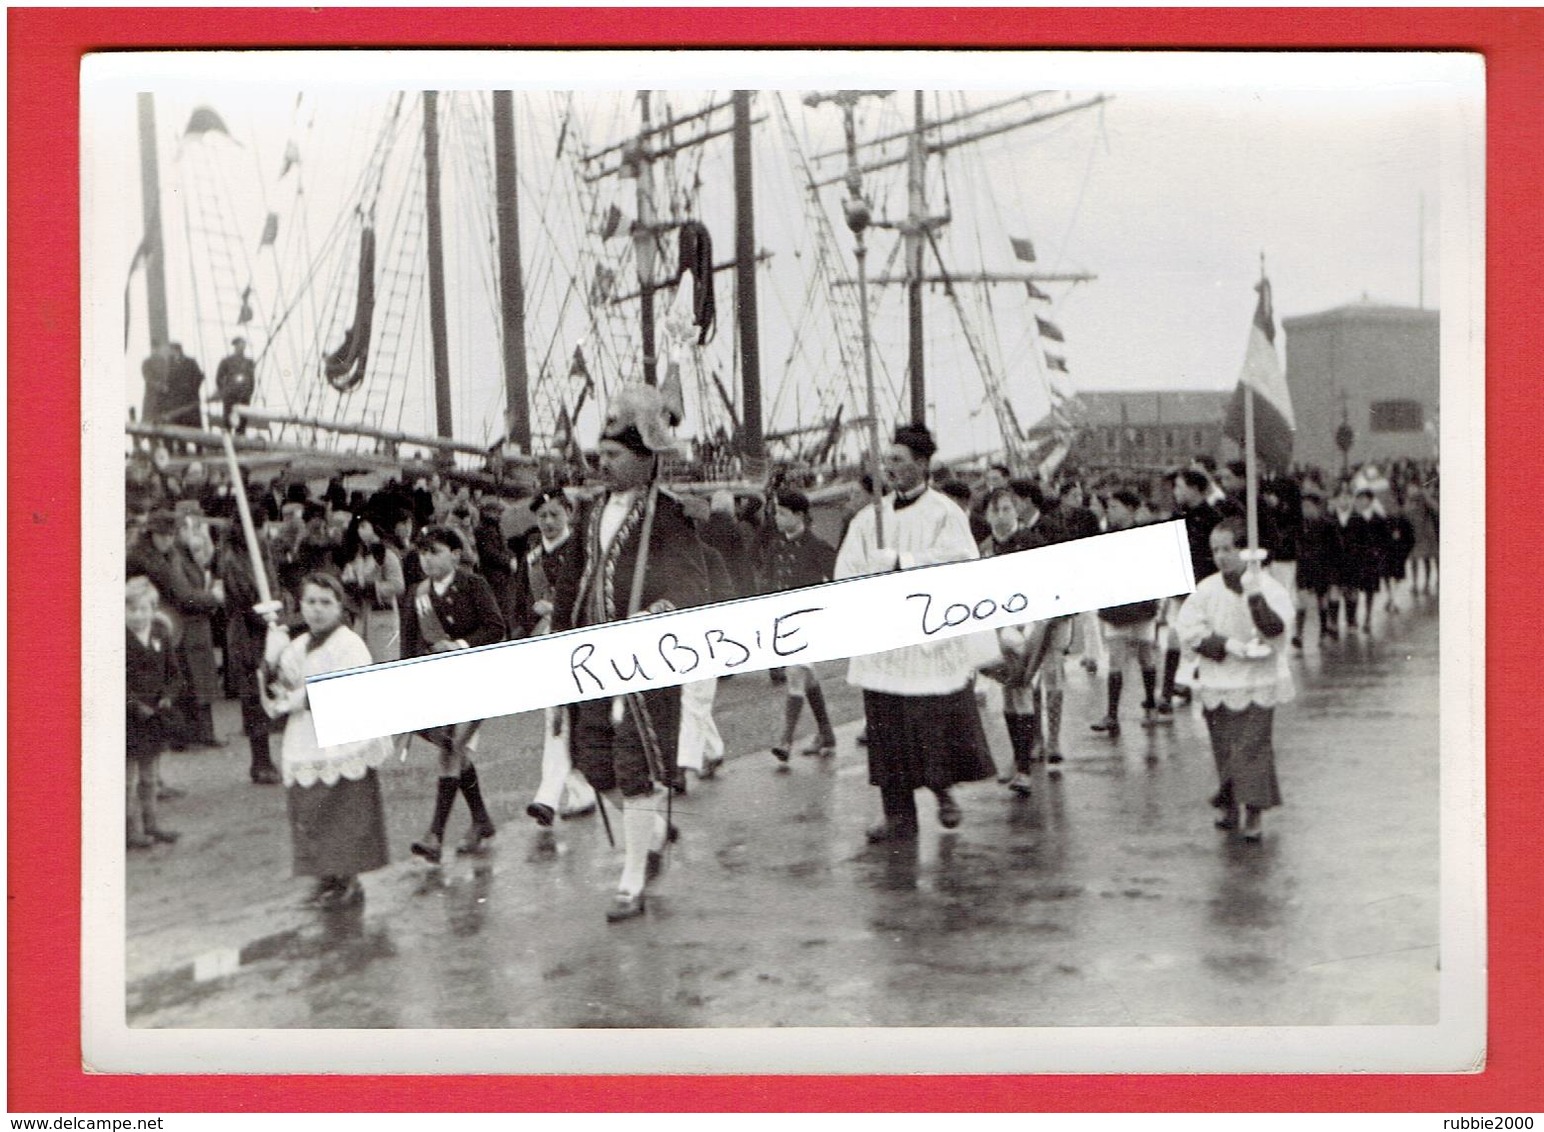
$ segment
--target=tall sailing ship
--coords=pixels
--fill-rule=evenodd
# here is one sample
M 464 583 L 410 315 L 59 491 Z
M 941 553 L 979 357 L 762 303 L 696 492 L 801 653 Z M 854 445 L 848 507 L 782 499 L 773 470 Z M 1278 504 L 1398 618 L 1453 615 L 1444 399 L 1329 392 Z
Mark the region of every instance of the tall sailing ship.
M 400 92 L 378 106 L 347 108 L 350 133 L 329 124 L 327 107 L 306 94 L 295 96 L 282 149 L 236 130 L 217 105 L 192 106 L 164 137 L 150 94 L 139 100 L 145 232 L 125 296 L 125 342 L 131 354 L 177 335 L 210 372 L 232 338 L 243 336 L 256 365 L 256 394 L 239 447 L 249 468 L 384 475 L 415 467 L 517 487 L 578 464 L 609 393 L 626 380 L 659 384 L 677 407 L 691 454 L 671 471 L 674 482 L 760 484 L 773 464 L 797 468 L 810 482 L 833 483 L 853 475 L 895 421 L 926 419 L 956 464 L 1002 460 L 1025 472 L 1051 472 L 1069 447 L 1080 418 L 1058 303 L 1090 274 L 1040 264 L 1031 185 L 1003 171 L 1025 168 L 1038 127 L 1071 121 L 1103 100 L 1043 90 L 992 97 L 944 92 L 637 92 L 631 95 Z M 221 443 L 214 431 L 131 418 L 133 444 L 177 452 Z M 182 295 L 173 328 L 162 273 L 170 271 Z M 162 168 L 175 204 L 163 213 Z

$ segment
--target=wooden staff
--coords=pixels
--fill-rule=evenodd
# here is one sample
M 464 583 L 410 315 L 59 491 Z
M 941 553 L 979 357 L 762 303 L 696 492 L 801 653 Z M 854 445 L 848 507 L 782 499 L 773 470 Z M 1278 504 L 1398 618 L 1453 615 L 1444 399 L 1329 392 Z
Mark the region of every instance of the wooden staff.
M 275 642 L 271 640 L 275 632 L 284 633 L 278 617 L 283 604 L 274 598 L 268 583 L 268 576 L 246 493 L 246 488 L 229 428 L 220 432 L 230 475 L 232 489 L 260 601 L 252 608 L 268 622 L 270 641 L 265 642 L 264 657 L 267 662 L 272 662 Z

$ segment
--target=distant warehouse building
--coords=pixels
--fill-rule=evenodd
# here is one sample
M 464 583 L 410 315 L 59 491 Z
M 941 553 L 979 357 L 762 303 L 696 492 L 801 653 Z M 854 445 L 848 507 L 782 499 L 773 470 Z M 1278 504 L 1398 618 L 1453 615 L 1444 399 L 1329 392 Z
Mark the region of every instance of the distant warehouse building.
M 1068 460 L 1084 468 L 1168 468 L 1185 464 L 1199 454 L 1225 460 L 1237 454 L 1237 446 L 1223 437 L 1222 427 L 1232 391 L 1082 391 L 1078 398 L 1083 418 Z
M 1439 400 L 1439 316 L 1437 311 L 1371 304 L 1363 302 L 1309 315 L 1284 318 L 1286 374 L 1295 416 L 1294 460 L 1334 472 L 1341 468 L 1342 456 L 1336 435 L 1343 423 L 1350 426 L 1351 445 L 1347 458 L 1349 463 L 1435 458 Z

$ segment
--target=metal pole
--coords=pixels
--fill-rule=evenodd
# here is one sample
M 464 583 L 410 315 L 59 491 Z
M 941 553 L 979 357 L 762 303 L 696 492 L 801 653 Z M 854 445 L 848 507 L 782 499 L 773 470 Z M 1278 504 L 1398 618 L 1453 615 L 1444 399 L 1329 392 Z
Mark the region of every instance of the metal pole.
M 736 198 L 736 261 L 739 341 L 742 373 L 741 450 L 744 457 L 759 465 L 765 456 L 760 375 L 754 213 L 752 190 L 752 162 L 749 91 L 735 91 L 733 97 L 734 129 L 733 149 Z
M 524 295 L 518 205 L 517 157 L 511 91 L 494 91 L 492 98 L 496 166 L 496 198 L 498 223 L 504 370 L 506 391 L 506 436 L 525 454 L 530 454 L 532 445 L 525 338 Z
M 424 91 L 423 99 L 428 271 L 431 337 L 435 387 L 437 435 L 448 438 L 453 436 L 453 419 L 449 370 L 444 271 L 440 208 L 440 168 L 437 117 L 437 91 Z

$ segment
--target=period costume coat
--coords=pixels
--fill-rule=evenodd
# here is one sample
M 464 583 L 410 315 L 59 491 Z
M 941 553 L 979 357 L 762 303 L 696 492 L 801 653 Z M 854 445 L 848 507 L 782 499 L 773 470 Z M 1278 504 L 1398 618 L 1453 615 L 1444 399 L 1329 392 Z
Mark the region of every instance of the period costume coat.
M 636 608 L 642 610 L 663 602 L 675 608 L 698 606 L 711 599 L 710 583 L 702 545 L 680 502 L 655 486 L 622 493 L 606 493 L 594 500 L 583 523 L 583 566 L 568 624 L 575 627 L 608 623 L 628 617 L 651 496 L 654 510 Z M 622 698 L 618 720 L 610 698 L 576 704 L 572 743 L 573 763 L 598 790 L 617 788 L 628 798 L 649 794 L 656 776 L 665 783 L 674 779 L 680 727 L 680 688 L 664 688 Z

